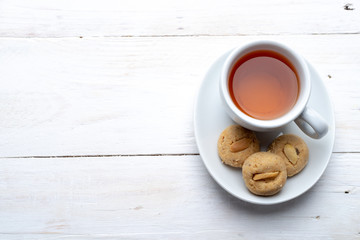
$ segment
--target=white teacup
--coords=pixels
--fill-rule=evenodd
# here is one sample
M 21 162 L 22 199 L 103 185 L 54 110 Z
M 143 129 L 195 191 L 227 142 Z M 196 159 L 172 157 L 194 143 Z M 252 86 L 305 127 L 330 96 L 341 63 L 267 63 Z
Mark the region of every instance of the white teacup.
M 257 41 L 242 46 L 233 50 L 226 59 L 221 72 L 220 81 L 220 94 L 224 104 L 227 113 L 234 121 L 244 127 L 252 130 L 261 132 L 278 130 L 293 121 L 294 121 L 303 132 L 312 138 L 319 139 L 326 135 L 328 129 L 328 125 L 324 119 L 314 110 L 306 106 L 310 97 L 311 87 L 311 79 L 308 67 L 303 58 L 290 48 L 282 44 L 271 41 Z M 238 60 L 247 54 L 259 50 L 269 50 L 278 53 L 287 59 L 295 69 L 297 73 L 299 85 L 299 90 L 296 102 L 290 110 L 284 114 L 276 118 L 267 120 L 261 120 L 250 116 L 241 111 L 235 104 L 230 96 L 229 85 L 229 75 Z

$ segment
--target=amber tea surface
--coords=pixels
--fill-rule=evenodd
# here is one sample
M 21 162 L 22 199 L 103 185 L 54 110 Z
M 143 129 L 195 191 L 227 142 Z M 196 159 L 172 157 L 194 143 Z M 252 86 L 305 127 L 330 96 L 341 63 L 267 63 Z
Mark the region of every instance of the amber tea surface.
M 281 55 L 275 52 L 266 50 L 258 50 L 245 55 L 236 62 L 230 73 L 229 80 L 229 91 L 234 104 L 244 113 L 254 118 L 262 120 L 270 120 L 280 117 L 289 111 L 296 103 L 299 93 L 299 83 L 298 76 L 295 69 L 288 59 Z

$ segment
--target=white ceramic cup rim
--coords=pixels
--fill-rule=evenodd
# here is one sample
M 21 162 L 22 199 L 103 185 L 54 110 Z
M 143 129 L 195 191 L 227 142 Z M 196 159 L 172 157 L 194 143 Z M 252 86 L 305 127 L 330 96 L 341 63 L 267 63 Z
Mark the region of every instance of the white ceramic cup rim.
M 263 131 L 276 129 L 281 127 L 296 119 L 304 110 L 310 97 L 311 87 L 310 74 L 305 60 L 297 53 L 290 48 L 280 43 L 266 40 L 257 41 L 249 43 L 235 49 L 230 53 L 225 62 L 222 69 L 220 78 L 220 93 L 224 101 L 228 111 L 235 122 L 241 123 L 244 127 L 254 130 Z M 237 60 L 246 54 L 258 50 L 269 50 L 274 51 L 282 55 L 292 63 L 297 72 L 299 79 L 300 89 L 297 101 L 291 110 L 285 114 L 277 118 L 269 120 L 260 120 L 249 116 L 239 110 L 232 100 L 228 88 L 229 74 Z

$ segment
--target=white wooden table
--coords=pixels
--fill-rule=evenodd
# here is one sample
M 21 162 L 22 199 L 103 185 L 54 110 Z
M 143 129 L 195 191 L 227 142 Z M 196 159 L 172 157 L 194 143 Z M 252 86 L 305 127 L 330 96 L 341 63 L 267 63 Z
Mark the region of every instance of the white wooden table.
M 0 0 L 0 239 L 360 239 L 360 1 L 239 1 L 233 0 L 203 1 L 176 1 L 154 0 L 150 1 L 80 0 Z M 194 100 L 205 73 L 214 60 L 228 50 L 242 43 L 260 39 L 280 41 L 296 49 L 314 65 L 323 79 L 333 102 L 336 121 L 336 140 L 328 168 L 317 184 L 302 196 L 283 204 L 268 206 L 257 206 L 234 198 L 215 183 L 201 161 L 194 138 L 193 118 Z

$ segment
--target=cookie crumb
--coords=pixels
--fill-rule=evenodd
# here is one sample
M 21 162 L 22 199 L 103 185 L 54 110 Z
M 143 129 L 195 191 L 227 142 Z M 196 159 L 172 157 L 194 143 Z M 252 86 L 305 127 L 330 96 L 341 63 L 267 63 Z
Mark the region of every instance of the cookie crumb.
M 344 5 L 344 10 L 353 10 L 356 9 L 351 6 L 354 4 L 349 3 Z
M 139 205 L 140 206 L 135 207 L 134 210 L 139 210 L 143 208 L 143 207 Z

